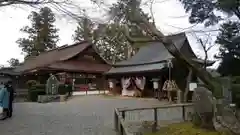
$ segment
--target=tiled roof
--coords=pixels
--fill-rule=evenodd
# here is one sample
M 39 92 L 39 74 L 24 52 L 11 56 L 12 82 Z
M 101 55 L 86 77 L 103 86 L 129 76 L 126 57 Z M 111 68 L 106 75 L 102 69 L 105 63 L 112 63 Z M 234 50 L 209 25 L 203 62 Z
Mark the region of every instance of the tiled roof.
M 158 42 L 147 42 L 145 46 L 141 47 L 139 51 L 133 56 L 127 60 L 114 64 L 116 66 L 123 66 L 147 64 L 159 62 L 173 58 L 173 57 L 164 46 L 162 43 Z M 179 50 L 184 47 L 183 46 L 187 38 L 184 33 L 183 33 L 172 36 L 167 37 L 171 39 Z
M 172 59 L 173 57 L 164 46 L 162 43 L 158 42 L 147 42 L 145 46 L 141 47 L 139 51 L 133 56 L 127 60 L 122 61 L 113 65 L 113 67 L 105 74 L 112 74 L 129 73 L 138 72 L 155 71 L 160 70 L 166 66 L 166 62 L 168 59 Z M 191 58 L 195 61 L 201 63 L 202 61 L 198 59 L 191 48 L 185 35 L 185 33 L 180 33 L 180 34 L 169 36 L 167 37 L 172 40 L 179 51 L 186 56 Z
M 51 67 L 52 66 L 55 68 L 63 67 L 63 69 L 67 69 L 68 67 L 67 65 L 69 64 L 63 63 L 60 65 L 59 66 L 59 62 L 62 62 L 71 58 L 82 52 L 88 48 L 91 47 L 93 47 L 92 44 L 86 41 L 84 41 L 68 46 L 63 46 L 46 52 L 42 53 L 38 56 L 31 58 L 27 59 L 22 65 L 17 68 L 16 67 L 16 71 L 21 72 L 25 72 L 39 68 L 45 68 L 49 66 Z M 70 69 L 72 66 L 70 63 L 69 67 Z M 76 66 L 75 67 L 76 69 Z
M 19 75 L 19 73 L 17 72 L 15 72 L 15 68 L 13 67 L 4 67 L 0 69 L 0 73 L 2 74 L 13 75 Z
M 102 73 L 107 71 L 110 70 L 111 66 L 107 64 L 99 64 L 87 62 L 79 61 L 74 61 L 68 60 L 70 61 L 65 61 L 52 64 L 48 66 L 47 67 L 47 68 L 57 70 L 65 71 L 80 72 L 85 72 L 98 73 Z
M 106 74 L 110 75 L 111 74 L 116 74 L 120 73 L 118 74 L 130 73 L 145 72 L 149 72 L 162 70 L 165 66 L 165 63 L 156 63 L 152 64 L 148 64 L 142 65 L 133 66 L 117 67 L 112 67 L 111 70 L 106 73 Z

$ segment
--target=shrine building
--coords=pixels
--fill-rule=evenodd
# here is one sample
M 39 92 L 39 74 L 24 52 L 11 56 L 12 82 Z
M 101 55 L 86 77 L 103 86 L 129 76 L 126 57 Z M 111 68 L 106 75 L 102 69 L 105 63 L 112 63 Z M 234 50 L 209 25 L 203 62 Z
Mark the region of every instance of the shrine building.
M 167 50 L 162 43 L 158 42 L 147 42 L 144 46 L 140 48 L 138 52 L 130 58 L 126 60 L 114 64 L 112 68 L 108 71 L 105 74 L 109 81 L 109 86 L 112 92 L 120 94 L 124 96 L 139 96 L 163 98 L 167 98 L 167 89 L 171 88 L 172 90 L 176 89 L 184 91 L 186 87 L 186 82 L 189 71 L 187 67 L 176 60 Z M 179 51 L 187 57 L 191 59 L 200 65 L 204 63 L 204 61 L 197 58 L 190 46 L 187 38 L 184 32 L 179 34 L 166 37 L 171 39 L 174 43 Z M 192 82 L 196 82 L 198 79 L 193 72 L 191 79 Z M 210 66 L 215 62 L 208 61 L 206 65 Z M 142 93 L 139 95 L 137 94 Z
M 65 45 L 49 51 L 41 53 L 40 55 L 26 59 L 23 64 L 14 70 L 21 73 L 18 85 L 19 88 L 23 88 L 26 87 L 26 82 L 29 80 L 35 80 L 42 84 L 46 84 L 46 80 L 48 79 L 50 74 L 56 75 L 60 82 L 64 84 L 68 83 L 69 84 L 74 84 L 74 91 L 90 90 L 101 89 L 105 89 L 107 83 L 104 78 L 102 74 L 110 69 L 111 67 L 96 51 L 93 45 L 87 41 L 83 41 L 69 46 Z

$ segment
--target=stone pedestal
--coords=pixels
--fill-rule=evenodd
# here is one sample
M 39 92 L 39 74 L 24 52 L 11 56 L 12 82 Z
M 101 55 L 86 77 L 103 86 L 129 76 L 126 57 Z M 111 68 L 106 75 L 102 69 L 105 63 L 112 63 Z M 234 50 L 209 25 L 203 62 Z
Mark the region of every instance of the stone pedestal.
M 61 102 L 65 102 L 67 99 L 67 95 L 59 95 L 60 101 Z

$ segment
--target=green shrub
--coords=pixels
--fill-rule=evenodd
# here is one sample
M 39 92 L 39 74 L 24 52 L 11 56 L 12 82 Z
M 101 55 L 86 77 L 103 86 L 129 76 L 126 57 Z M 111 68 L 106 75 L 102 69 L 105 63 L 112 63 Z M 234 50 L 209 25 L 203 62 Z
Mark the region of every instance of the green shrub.
M 197 126 L 195 127 L 200 127 L 202 123 L 200 116 L 199 116 L 196 112 L 192 114 L 192 121 L 193 125 Z
M 240 84 L 240 76 L 234 76 L 232 79 L 233 83 L 236 84 Z
M 45 90 L 46 90 L 46 84 L 37 84 L 35 87 L 36 89 Z
M 35 80 L 28 80 L 26 83 L 26 84 L 29 90 L 30 89 L 32 89 L 30 88 L 34 86 L 37 85 L 37 81 Z
M 38 98 L 38 95 L 45 95 L 46 94 L 45 90 L 39 89 L 35 90 L 33 90 L 29 92 L 29 100 L 33 102 L 36 102 Z
M 63 95 L 67 94 L 68 92 L 70 94 L 72 91 L 72 85 L 65 84 L 61 84 L 60 86 L 59 84 L 58 93 L 58 94 Z
M 38 97 L 38 95 L 45 95 L 46 94 L 45 89 L 45 84 L 34 84 L 34 82 L 32 86 L 31 84 L 31 87 L 28 88 L 28 100 L 31 101 L 36 102 Z
M 65 84 L 61 84 L 60 86 L 59 84 L 58 90 L 58 94 L 63 95 L 64 95 L 68 92 L 66 88 Z
M 240 107 L 240 84 L 233 84 L 232 87 L 232 96 L 233 104 L 234 102 L 239 109 Z

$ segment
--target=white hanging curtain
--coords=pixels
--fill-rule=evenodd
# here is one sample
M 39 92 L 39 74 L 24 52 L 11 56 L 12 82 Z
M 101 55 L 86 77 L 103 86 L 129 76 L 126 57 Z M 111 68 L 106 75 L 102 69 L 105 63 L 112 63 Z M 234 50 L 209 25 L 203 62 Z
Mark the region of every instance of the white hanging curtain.
M 128 86 L 129 87 L 131 83 L 131 78 L 125 78 L 127 79 L 122 78 L 121 80 L 122 88 L 122 95 L 125 96 L 132 96 L 132 92 L 127 90 Z
M 146 78 L 144 77 L 136 77 L 135 82 L 136 86 L 141 90 L 145 90 L 144 89 L 146 82 Z

